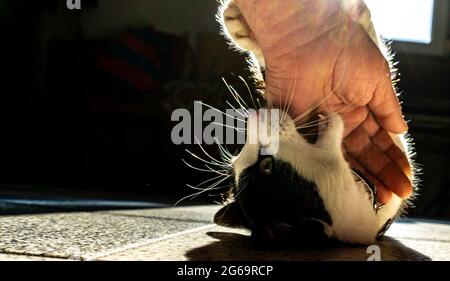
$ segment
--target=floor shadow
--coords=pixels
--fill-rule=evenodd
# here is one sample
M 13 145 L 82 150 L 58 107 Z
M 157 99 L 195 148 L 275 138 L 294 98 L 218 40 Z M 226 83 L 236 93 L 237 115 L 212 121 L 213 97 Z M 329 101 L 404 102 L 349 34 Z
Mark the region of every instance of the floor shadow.
M 229 232 L 209 232 L 208 235 L 217 240 L 207 245 L 197 248 L 191 250 L 186 253 L 186 257 L 190 260 L 195 261 L 336 261 L 340 260 L 345 261 L 365 261 L 370 257 L 371 253 L 367 253 L 367 247 L 361 246 L 353 246 L 319 250 L 285 251 L 259 251 L 251 249 L 248 236 Z M 428 256 L 407 247 L 400 242 L 390 237 L 386 237 L 384 240 L 376 243 L 380 248 L 381 258 L 382 261 L 427 261 L 431 260 Z
M 31 214 L 65 213 L 72 212 L 84 212 L 99 211 L 120 210 L 143 209 L 169 207 L 170 205 L 158 203 L 137 201 L 117 200 L 82 199 L 52 198 L 31 198 L 9 197 L 0 197 L 0 216 L 22 215 Z

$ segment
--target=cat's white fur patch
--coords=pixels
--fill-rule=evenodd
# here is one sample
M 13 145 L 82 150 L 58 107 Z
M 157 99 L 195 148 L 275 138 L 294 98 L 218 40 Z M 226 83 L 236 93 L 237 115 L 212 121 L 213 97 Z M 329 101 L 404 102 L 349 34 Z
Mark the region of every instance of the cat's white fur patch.
M 246 22 L 242 20 L 242 16 L 240 11 L 233 1 L 222 1 L 222 4 L 217 15 L 217 20 L 221 23 L 222 31 L 223 35 L 228 38 L 230 42 L 232 47 L 239 51 L 244 52 L 248 52 L 252 53 L 252 57 L 257 60 L 258 63 L 261 68 L 265 68 L 265 62 L 262 50 L 258 44 L 255 39 L 250 36 L 250 31 L 249 27 Z

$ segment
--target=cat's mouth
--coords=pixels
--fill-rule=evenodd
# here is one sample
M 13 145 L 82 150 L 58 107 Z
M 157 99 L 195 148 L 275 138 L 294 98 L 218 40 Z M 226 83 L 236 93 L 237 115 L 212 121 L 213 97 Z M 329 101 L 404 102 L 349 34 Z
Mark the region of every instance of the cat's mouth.
M 327 130 L 328 122 L 327 118 L 324 114 L 316 113 L 312 113 L 314 114 L 310 114 L 306 120 L 297 126 L 299 126 L 297 132 L 305 139 L 306 139 L 309 143 L 314 144 L 316 143 L 321 133 L 325 132 L 326 128 Z

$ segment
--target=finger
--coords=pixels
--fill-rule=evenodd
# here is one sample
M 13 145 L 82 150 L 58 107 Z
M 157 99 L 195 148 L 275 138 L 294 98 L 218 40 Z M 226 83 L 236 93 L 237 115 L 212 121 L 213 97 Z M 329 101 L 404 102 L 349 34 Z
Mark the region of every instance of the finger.
M 367 107 L 357 107 L 351 111 L 343 113 L 341 115 L 343 119 L 344 123 L 344 138 L 356 128 L 361 125 L 367 117 L 367 116 L 369 112 Z
M 347 153 L 351 156 L 362 166 L 366 168 L 368 172 L 372 174 L 382 182 L 387 188 L 403 199 L 412 193 L 412 186 L 410 180 L 396 164 L 376 145 L 371 141 L 369 136 L 363 127 L 359 127 L 344 139 Z
M 368 113 L 367 117 L 363 123 L 361 124 L 362 128 L 366 131 L 372 142 L 380 148 L 394 163 L 398 165 L 401 170 L 410 178 L 412 171 L 408 160 L 406 155 L 394 142 L 392 138 L 384 128 L 380 128 L 373 116 L 372 113 Z
M 360 165 L 358 163 L 354 158 L 347 154 L 344 156 L 351 166 L 359 171 L 375 186 L 377 193 L 377 202 L 383 203 L 385 204 L 389 203 L 392 198 L 393 194 L 389 189 L 374 176 Z
M 409 197 L 413 191 L 411 182 L 407 176 L 401 171 L 395 163 L 390 162 L 376 174 L 378 178 L 382 179 L 383 182 L 388 184 L 389 189 L 402 199 Z
M 376 186 L 378 202 L 383 204 L 387 204 L 388 203 L 392 200 L 393 194 L 393 192 L 383 185 L 380 185 Z M 369 179 L 370 181 L 370 176 Z
M 390 76 L 388 66 L 386 72 L 380 82 L 371 101 L 369 103 L 369 107 L 378 123 L 385 129 L 390 132 L 398 134 L 406 132 L 408 128 L 407 124 L 404 119 L 402 115 L 401 107 L 398 99 L 395 93 Z
M 372 138 L 372 142 L 374 142 L 392 161 L 397 164 L 400 168 L 408 177 L 412 176 L 411 166 L 406 155 L 404 151 L 396 145 L 389 134 L 383 129 L 382 129 Z

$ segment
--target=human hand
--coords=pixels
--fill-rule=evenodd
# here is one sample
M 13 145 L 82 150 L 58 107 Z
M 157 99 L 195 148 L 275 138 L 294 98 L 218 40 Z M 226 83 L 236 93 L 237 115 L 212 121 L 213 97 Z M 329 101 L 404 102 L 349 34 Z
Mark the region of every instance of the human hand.
M 294 118 L 317 106 L 319 110 L 339 112 L 344 121 L 345 126 L 344 139 L 344 149 L 346 157 L 350 164 L 359 170 L 376 185 L 380 202 L 388 203 L 394 193 L 403 199 L 413 193 L 410 179 L 411 169 L 405 154 L 395 145 L 389 133 L 399 134 L 407 131 L 407 125 L 402 116 L 400 105 L 392 85 L 389 66 L 379 49 L 359 24 L 351 20 L 348 14 L 337 6 L 336 1 L 326 0 L 235 0 L 255 39 L 262 49 L 266 66 L 266 96 L 275 104 L 283 105 L 290 102 L 289 111 Z

